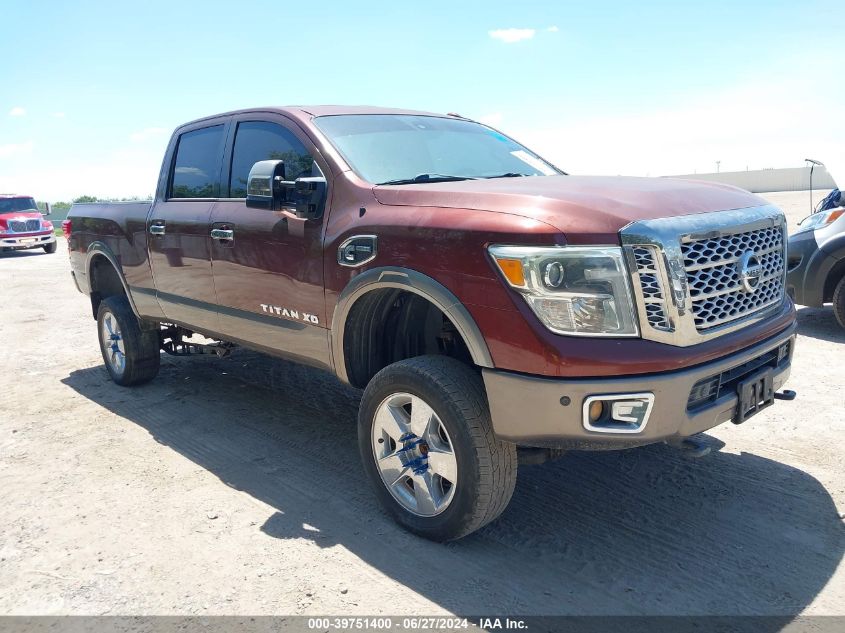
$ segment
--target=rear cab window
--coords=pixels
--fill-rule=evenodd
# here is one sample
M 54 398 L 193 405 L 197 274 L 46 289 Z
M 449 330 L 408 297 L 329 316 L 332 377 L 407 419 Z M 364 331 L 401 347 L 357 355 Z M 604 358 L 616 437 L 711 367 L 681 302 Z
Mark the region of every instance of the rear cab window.
M 223 146 L 225 125 L 220 124 L 183 133 L 179 138 L 170 181 L 169 198 L 213 198 L 219 196 L 219 163 Z

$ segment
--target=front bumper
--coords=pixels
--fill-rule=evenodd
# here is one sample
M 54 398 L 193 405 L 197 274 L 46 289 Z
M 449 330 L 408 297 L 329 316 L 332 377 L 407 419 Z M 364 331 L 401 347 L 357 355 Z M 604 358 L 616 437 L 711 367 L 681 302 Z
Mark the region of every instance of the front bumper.
M 722 375 L 726 372 L 754 363 L 789 343 L 787 356 L 772 364 L 774 390 L 780 389 L 788 379 L 797 324 L 793 324 L 774 337 L 721 359 L 689 368 L 665 373 L 614 378 L 582 379 L 551 379 L 484 368 L 483 376 L 490 406 L 494 431 L 498 438 L 526 446 L 595 450 L 625 448 L 690 436 L 704 431 L 733 418 L 737 408 L 739 398 L 734 388 L 721 393 L 711 402 L 688 410 L 688 402 L 693 387 L 702 381 Z M 583 420 L 583 404 L 589 396 L 651 392 L 655 398 L 648 422 L 639 433 L 612 433 L 587 430 Z
M 56 241 L 56 238 L 52 231 L 50 233 L 42 234 L 27 234 L 18 236 L 6 234 L 0 236 L 0 248 L 19 249 L 38 248 Z

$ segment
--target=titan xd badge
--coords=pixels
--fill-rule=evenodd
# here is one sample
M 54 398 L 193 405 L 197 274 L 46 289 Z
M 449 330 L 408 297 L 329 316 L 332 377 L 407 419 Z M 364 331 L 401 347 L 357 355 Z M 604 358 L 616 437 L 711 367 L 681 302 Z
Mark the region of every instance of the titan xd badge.
M 297 310 L 266 304 L 259 304 L 263 312 L 285 318 L 295 320 L 300 320 L 311 324 L 318 325 L 320 321 L 316 315 L 305 312 L 300 312 Z

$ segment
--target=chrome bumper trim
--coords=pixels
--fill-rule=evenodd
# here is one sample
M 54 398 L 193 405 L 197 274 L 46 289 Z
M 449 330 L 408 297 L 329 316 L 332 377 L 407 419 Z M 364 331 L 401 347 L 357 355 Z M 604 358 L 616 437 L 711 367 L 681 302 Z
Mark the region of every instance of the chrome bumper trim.
M 56 241 L 56 235 L 52 234 L 37 236 L 11 237 L 0 237 L 0 247 L 7 248 L 32 248 L 42 246 Z

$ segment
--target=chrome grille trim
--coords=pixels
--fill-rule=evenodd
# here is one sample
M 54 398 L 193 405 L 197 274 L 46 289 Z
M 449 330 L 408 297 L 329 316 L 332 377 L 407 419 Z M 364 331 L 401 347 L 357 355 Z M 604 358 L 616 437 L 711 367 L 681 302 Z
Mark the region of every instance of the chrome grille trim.
M 625 227 L 619 234 L 626 253 L 643 338 L 680 346 L 689 346 L 715 338 L 764 319 L 785 302 L 786 223 L 782 212 L 771 204 L 757 207 L 635 222 Z M 752 292 L 745 292 L 738 271 L 739 262 L 747 251 L 752 251 L 761 266 L 759 281 Z
M 672 329 L 667 310 L 667 296 L 664 289 L 664 283 L 658 263 L 660 255 L 658 250 L 652 246 L 641 245 L 632 247 L 631 251 L 633 255 L 635 273 L 637 277 L 635 286 L 641 289 L 645 320 L 648 325 L 657 330 L 669 331 Z
M 785 288 L 782 279 L 785 266 L 784 235 L 781 227 L 768 227 L 754 230 L 695 240 L 682 240 L 681 246 L 696 328 L 701 331 L 737 320 L 782 301 Z M 753 293 L 746 292 L 741 282 L 738 265 L 744 254 L 750 251 L 760 263 L 763 272 Z
M 41 220 L 36 218 L 27 219 L 25 218 L 20 218 L 18 219 L 14 219 L 8 220 L 7 225 L 9 231 L 20 233 L 41 231 Z

